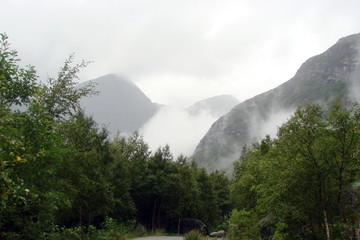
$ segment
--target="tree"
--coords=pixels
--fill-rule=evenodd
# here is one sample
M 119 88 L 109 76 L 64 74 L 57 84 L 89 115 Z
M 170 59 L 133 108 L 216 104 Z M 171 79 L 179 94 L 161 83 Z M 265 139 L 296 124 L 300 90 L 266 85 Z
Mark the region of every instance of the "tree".
M 136 207 L 134 201 L 131 196 L 131 185 L 133 176 L 130 170 L 130 161 L 127 157 L 126 151 L 129 147 L 126 138 L 118 135 L 110 142 L 110 148 L 111 154 L 113 161 L 110 166 L 110 176 L 109 180 L 111 183 L 113 188 L 114 206 L 110 214 L 110 216 L 120 221 L 133 220 L 136 216 Z
M 212 182 L 210 177 L 207 173 L 204 168 L 199 168 L 201 169 L 198 169 L 196 177 L 197 177 L 197 181 L 199 188 L 199 197 L 200 201 L 199 208 L 199 214 L 198 218 L 204 222 L 207 226 L 212 227 L 216 227 L 214 226 L 218 217 L 219 210 L 218 205 L 218 199 L 216 198 L 214 182 L 213 181 Z
M 278 138 L 273 140 L 265 139 L 259 144 L 245 151 L 235 166 L 235 179 L 232 185 L 232 195 L 238 209 L 254 213 L 258 216 L 258 227 L 274 237 L 286 239 L 341 239 L 354 237 L 354 231 L 359 213 L 355 207 L 357 200 L 353 197 L 354 191 L 352 184 L 357 181 L 356 173 L 359 169 L 359 108 L 357 103 L 351 107 L 336 101 L 329 110 L 324 111 L 317 105 L 308 105 L 299 107 L 292 118 L 279 129 Z
M 78 102 L 80 97 L 90 94 L 92 87 L 88 86 L 82 89 L 74 89 L 76 74 L 83 65 L 71 66 L 72 57 L 67 61 L 59 74 L 58 79 L 49 81 L 49 85 L 38 83 L 36 73 L 32 65 L 25 69 L 18 66 L 17 51 L 11 50 L 5 34 L 1 34 L 0 71 L 0 174 L 1 193 L 0 226 L 1 237 L 17 236 L 19 238 L 37 238 L 42 234 L 53 229 L 54 223 L 54 213 L 61 198 L 56 188 L 58 186 L 55 177 L 56 170 L 61 163 L 64 151 L 61 138 L 58 133 L 59 127 L 67 115 L 78 108 Z M 10 108 L 18 105 L 26 105 L 21 111 Z
M 33 199 L 29 189 L 24 186 L 23 178 L 16 173 L 16 169 L 27 161 L 30 157 L 34 157 L 29 153 L 24 140 L 24 136 L 23 132 L 28 123 L 28 116 L 24 115 L 19 112 L 13 112 L 10 108 L 17 105 L 20 106 L 28 103 L 33 95 L 37 88 L 36 79 L 36 73 L 33 66 L 29 66 L 25 69 L 18 66 L 19 61 L 16 50 L 10 49 L 10 45 L 6 34 L 0 34 L 0 131 L 0 230 L 0 238 L 5 237 L 10 230 L 14 228 L 22 229 L 29 224 L 30 217 L 22 213 L 28 212 L 28 205 Z
M 94 89 L 94 83 L 89 83 L 82 87 L 76 87 L 77 83 L 76 80 L 78 79 L 77 75 L 80 70 L 88 65 L 89 62 L 82 61 L 80 64 L 73 65 L 74 55 L 70 55 L 58 73 L 57 78 L 49 78 L 47 84 L 42 84 L 40 89 L 33 104 L 37 110 L 55 120 L 64 120 L 65 117 L 77 112 L 80 108 L 79 101 L 82 97 L 94 95 L 98 93 Z
M 216 171 L 210 174 L 210 178 L 213 183 L 214 187 L 214 196 L 217 200 L 217 206 L 218 210 L 217 214 L 216 225 L 218 225 L 224 222 L 226 218 L 226 216 L 230 213 L 231 209 L 230 195 L 230 182 L 228 178 L 225 174 L 226 173 L 222 172 L 216 170 Z
M 37 87 L 36 78 L 37 80 L 36 72 L 33 66 L 29 66 L 25 69 L 18 66 L 20 60 L 17 56 L 17 51 L 10 49 L 10 44 L 8 41 L 8 37 L 5 33 L 0 33 L 0 109 L 7 109 L 14 105 L 21 105 L 25 104 L 30 101 L 30 97 L 34 95 Z
M 109 143 L 107 139 L 107 131 L 104 129 L 99 130 L 96 123 L 91 117 L 87 117 L 80 111 L 61 126 L 62 134 L 65 141 L 65 148 L 69 150 L 64 154 L 63 161 L 57 172 L 57 179 L 62 182 L 59 190 L 65 194 L 68 194 L 68 200 L 71 201 L 70 209 L 61 210 L 59 213 L 61 218 L 62 213 L 70 210 L 71 214 L 69 219 L 63 219 L 63 223 L 72 224 L 78 223 L 80 226 L 92 224 L 100 224 L 96 219 L 104 220 L 106 216 L 110 213 L 114 206 L 113 186 L 110 181 L 111 177 L 110 168 L 113 164 L 113 160 L 110 151 Z
M 179 183 L 179 193 L 178 204 L 179 218 L 195 218 L 199 216 L 200 200 L 200 191 L 196 177 L 197 169 L 193 167 L 187 162 L 187 158 L 181 154 L 175 163 L 177 170 L 179 180 L 178 185 Z
M 150 157 L 149 162 L 149 179 L 148 183 L 149 195 L 150 202 L 152 203 L 152 214 L 151 227 L 153 231 L 161 226 L 161 222 L 162 216 L 166 216 L 166 210 L 167 199 L 170 195 L 172 191 L 177 185 L 176 179 L 174 177 L 175 169 L 172 163 L 173 159 L 170 149 L 168 145 L 164 146 L 166 147 L 160 148 Z

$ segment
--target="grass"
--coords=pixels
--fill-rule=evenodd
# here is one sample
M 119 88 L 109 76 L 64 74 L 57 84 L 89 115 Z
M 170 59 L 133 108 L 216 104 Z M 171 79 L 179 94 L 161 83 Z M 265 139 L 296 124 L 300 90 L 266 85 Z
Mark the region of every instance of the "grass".
M 198 231 L 195 230 L 191 231 L 185 234 L 184 236 L 184 240 L 203 240 L 206 238 Z

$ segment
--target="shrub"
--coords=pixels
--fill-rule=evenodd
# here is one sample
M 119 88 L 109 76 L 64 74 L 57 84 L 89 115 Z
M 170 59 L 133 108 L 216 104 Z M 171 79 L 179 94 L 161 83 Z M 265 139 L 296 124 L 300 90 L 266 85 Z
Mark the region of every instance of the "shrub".
M 258 221 L 258 220 L 254 211 L 247 211 L 243 210 L 239 211 L 237 210 L 233 210 L 229 221 L 229 238 L 232 239 L 242 239 L 246 240 L 259 239 L 260 237 L 259 229 L 257 225 Z
M 204 239 L 203 235 L 198 231 L 194 230 L 192 231 L 191 231 L 185 234 L 184 236 L 184 240 L 200 240 Z

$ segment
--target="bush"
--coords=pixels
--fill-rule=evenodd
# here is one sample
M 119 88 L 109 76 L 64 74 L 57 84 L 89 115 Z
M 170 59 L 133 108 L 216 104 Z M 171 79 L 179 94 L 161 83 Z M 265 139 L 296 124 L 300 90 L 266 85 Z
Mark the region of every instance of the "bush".
M 258 239 L 260 238 L 260 234 L 258 224 L 257 226 L 258 220 L 256 214 L 252 211 L 247 211 L 243 210 L 239 211 L 237 210 L 233 210 L 229 221 L 229 238 L 232 239 L 242 239 L 247 240 Z
M 50 233 L 47 239 L 54 240 L 76 240 L 81 238 L 84 234 L 83 228 L 79 227 L 75 227 L 73 228 L 57 228 L 55 232 Z
M 80 239 L 89 240 L 121 240 L 132 239 L 136 237 L 140 237 L 146 235 L 147 233 L 144 227 L 138 224 L 134 221 L 127 222 L 126 224 L 119 222 L 112 218 L 106 218 L 104 223 L 102 224 L 101 229 L 97 229 L 97 228 L 91 225 L 86 227 L 62 228 L 58 228 L 46 238 L 52 240 L 76 240 Z
M 191 231 L 185 234 L 184 236 L 184 240 L 200 240 L 204 239 L 203 235 L 198 231 L 194 230 L 192 231 Z

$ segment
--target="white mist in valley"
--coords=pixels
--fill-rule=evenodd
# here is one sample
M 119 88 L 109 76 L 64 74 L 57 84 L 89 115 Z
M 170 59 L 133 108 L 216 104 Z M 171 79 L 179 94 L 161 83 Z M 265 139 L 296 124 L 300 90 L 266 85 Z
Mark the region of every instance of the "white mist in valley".
M 267 117 L 266 120 L 260 118 L 256 118 L 258 119 L 252 121 L 251 125 L 252 131 L 252 138 L 257 140 L 258 141 L 259 141 L 264 138 L 268 135 L 272 138 L 276 138 L 277 136 L 278 129 L 291 118 L 295 111 L 295 109 L 282 109 L 280 110 L 272 110 Z
M 185 110 L 180 108 L 165 106 L 160 109 L 144 126 L 140 131 L 152 151 L 156 151 L 158 148 L 169 144 L 171 152 L 175 158 L 181 154 L 189 156 L 193 153 L 196 146 L 211 126 L 217 119 L 217 118 L 205 112 L 195 115 L 190 114 Z

